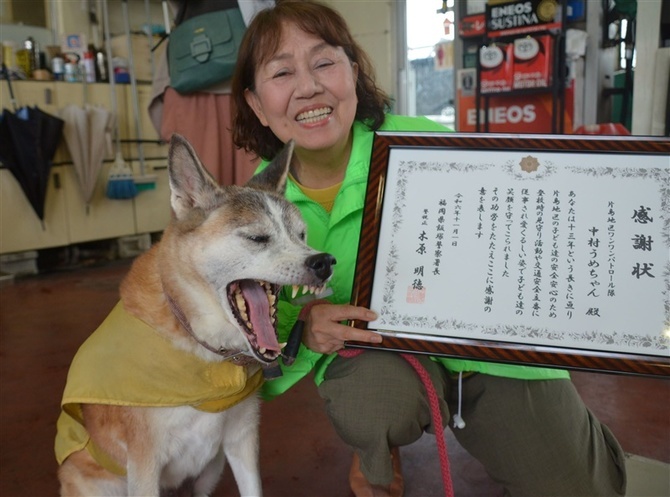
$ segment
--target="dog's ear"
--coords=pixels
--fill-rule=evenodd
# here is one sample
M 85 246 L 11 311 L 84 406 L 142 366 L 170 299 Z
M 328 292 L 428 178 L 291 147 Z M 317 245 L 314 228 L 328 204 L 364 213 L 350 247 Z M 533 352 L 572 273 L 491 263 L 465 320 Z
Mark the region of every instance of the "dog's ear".
M 278 154 L 264 170 L 258 174 L 254 176 L 247 182 L 246 186 L 262 190 L 270 191 L 279 193 L 283 195 L 285 192 L 287 179 L 293 155 L 295 142 L 291 139 Z
M 182 136 L 175 133 L 171 139 L 168 155 L 168 168 L 171 193 L 171 206 L 177 219 L 183 219 L 187 212 L 194 208 L 200 208 L 206 211 L 216 206 L 217 194 L 220 190 L 215 180 L 203 166 L 189 142 Z

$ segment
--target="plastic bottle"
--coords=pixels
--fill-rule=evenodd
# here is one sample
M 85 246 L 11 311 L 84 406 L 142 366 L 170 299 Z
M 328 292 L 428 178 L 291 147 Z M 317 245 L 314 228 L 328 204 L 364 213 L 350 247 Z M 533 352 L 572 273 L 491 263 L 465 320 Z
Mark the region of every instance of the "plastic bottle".
M 64 58 L 58 56 L 53 57 L 51 62 L 52 66 L 52 71 L 55 81 L 64 81 Z
M 104 51 L 98 48 L 95 52 L 96 79 L 100 82 L 109 82 L 108 66 L 107 61 L 107 57 Z
M 24 56 L 26 59 L 23 63 L 27 78 L 31 78 L 34 70 L 38 68 L 38 60 L 37 55 L 39 50 L 33 37 L 28 37 L 24 42 L 24 49 L 26 52 Z
M 18 49 L 15 54 L 16 64 L 17 69 L 22 72 L 25 76 L 25 78 L 30 78 L 32 75 L 31 60 L 31 56 L 30 51 L 24 48 Z
M 83 65 L 83 75 L 86 82 L 91 83 L 96 82 L 95 65 L 95 61 L 93 52 L 87 50 L 84 54 L 82 65 Z
M 81 82 L 81 72 L 78 63 L 70 61 L 65 63 L 64 68 L 65 69 L 64 76 L 66 82 Z
M 3 60 L 8 69 L 16 69 L 16 64 L 15 43 L 10 40 L 6 40 L 2 42 Z

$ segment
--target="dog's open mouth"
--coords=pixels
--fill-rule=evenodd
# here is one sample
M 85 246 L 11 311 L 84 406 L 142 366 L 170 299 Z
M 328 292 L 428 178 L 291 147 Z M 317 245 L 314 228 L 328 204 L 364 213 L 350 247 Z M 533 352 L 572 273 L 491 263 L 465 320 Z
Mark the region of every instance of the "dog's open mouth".
M 259 280 L 245 279 L 235 281 L 229 284 L 227 288 L 228 299 L 234 314 L 242 328 L 257 360 L 265 363 L 269 363 L 277 359 L 281 352 L 281 347 L 277 340 L 276 326 L 277 298 L 280 286 Z

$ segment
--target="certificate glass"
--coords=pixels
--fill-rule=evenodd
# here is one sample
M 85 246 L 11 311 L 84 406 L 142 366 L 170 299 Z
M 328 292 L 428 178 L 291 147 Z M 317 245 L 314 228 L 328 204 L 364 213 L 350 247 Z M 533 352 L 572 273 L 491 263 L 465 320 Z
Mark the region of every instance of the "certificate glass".
M 665 376 L 670 376 L 670 140 L 664 139 L 520 135 L 403 134 L 378 132 L 375 137 L 354 286 L 353 303 L 374 309 L 380 316 L 370 323 L 354 321 L 350 325 L 379 332 L 385 337 L 380 348 L 491 361 Z

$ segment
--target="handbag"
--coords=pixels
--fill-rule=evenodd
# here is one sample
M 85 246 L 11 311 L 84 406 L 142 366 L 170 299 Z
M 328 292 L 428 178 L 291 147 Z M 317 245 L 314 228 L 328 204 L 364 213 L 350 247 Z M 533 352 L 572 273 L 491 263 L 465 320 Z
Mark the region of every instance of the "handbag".
M 170 86 L 182 94 L 198 91 L 211 86 L 231 77 L 234 71 L 240 44 L 246 28 L 239 6 L 222 10 L 213 11 L 184 20 L 169 34 L 168 51 L 168 66 L 170 78 Z

